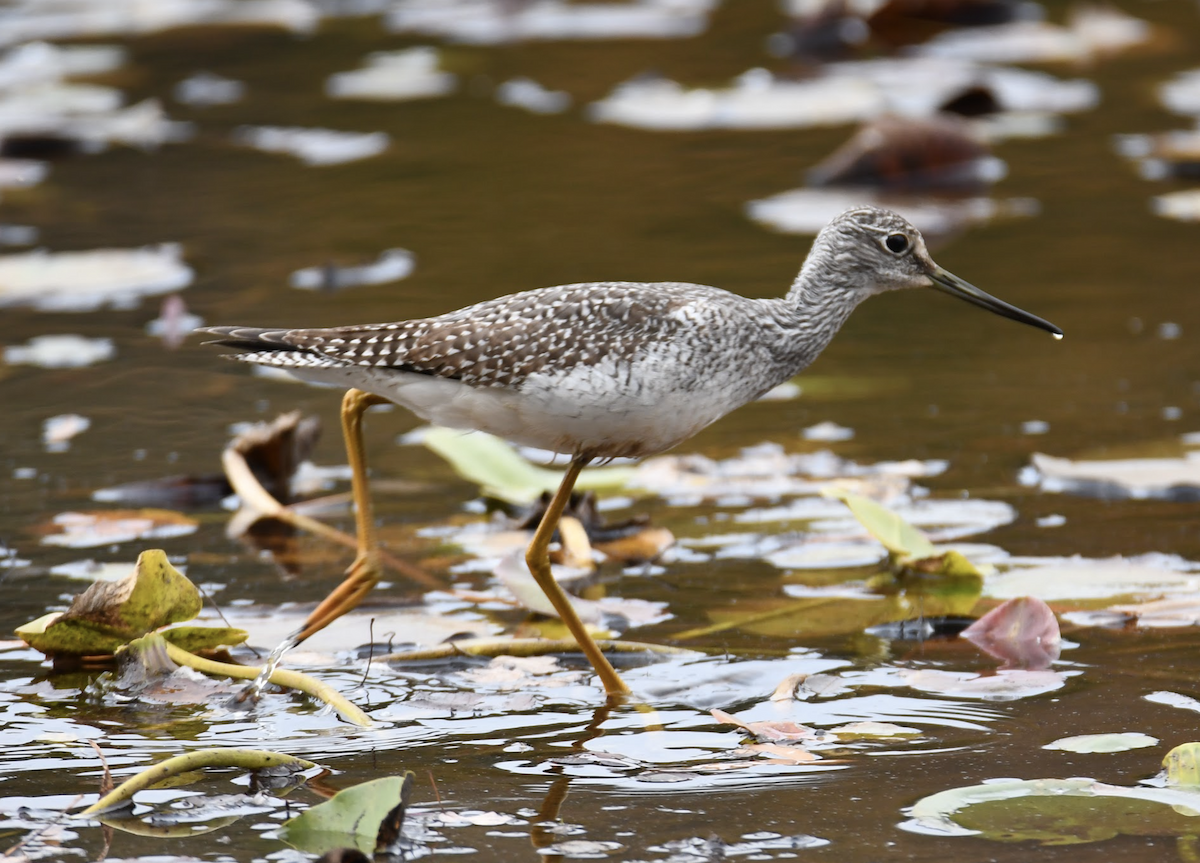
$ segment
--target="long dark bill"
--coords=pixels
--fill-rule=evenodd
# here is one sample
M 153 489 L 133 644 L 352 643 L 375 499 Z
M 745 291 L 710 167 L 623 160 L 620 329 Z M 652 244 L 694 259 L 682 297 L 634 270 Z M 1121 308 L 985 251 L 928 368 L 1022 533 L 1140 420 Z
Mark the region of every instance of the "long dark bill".
M 1047 321 L 990 295 L 940 267 L 936 267 L 928 275 L 935 288 L 999 315 L 1049 332 L 1058 340 L 1064 336 L 1061 329 Z

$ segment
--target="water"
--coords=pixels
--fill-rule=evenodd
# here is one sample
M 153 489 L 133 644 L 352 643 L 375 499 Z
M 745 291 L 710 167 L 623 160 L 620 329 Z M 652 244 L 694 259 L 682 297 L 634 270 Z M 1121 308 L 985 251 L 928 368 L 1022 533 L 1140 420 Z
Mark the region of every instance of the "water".
M 764 61 L 763 38 L 782 23 L 771 3 L 729 2 L 698 40 L 447 47 L 444 61 L 464 82 L 454 97 L 402 104 L 335 102 L 320 95 L 328 74 L 358 67 L 367 52 L 422 43 L 384 34 L 374 19 L 329 20 L 311 39 L 260 29 L 184 29 L 127 40 L 131 64 L 111 78 L 131 99 L 162 97 L 172 117 L 198 123 L 196 139 L 149 153 L 125 148 L 56 161 L 43 185 L 4 193 L 0 221 L 37 226 L 42 246 L 58 250 L 180 242 L 198 278 L 181 296 L 209 324 L 327 325 L 425 316 L 523 288 L 596 279 L 685 280 L 767 297 L 787 290 L 809 240 L 770 233 L 743 217 L 745 203 L 799 185 L 800 174 L 849 136 L 847 127 L 795 131 L 658 133 L 588 123 L 578 109 L 646 68 L 692 83 L 722 82 Z M 472 679 L 463 665 L 369 668 L 348 649 L 372 639 L 361 617 L 312 659 L 320 675 L 373 715 L 379 729 L 354 730 L 296 697 L 270 693 L 247 715 L 212 706 L 117 698 L 94 689 L 94 672 L 52 672 L 33 651 L 13 648 L 0 657 L 0 796 L 6 818 L 23 805 L 52 809 L 95 789 L 101 765 L 85 741 L 96 740 L 114 771 L 127 773 L 183 746 L 263 745 L 335 767 L 334 787 L 414 769 L 418 811 L 437 812 L 430 775 L 447 811 L 496 811 L 504 822 L 428 827 L 440 847 L 475 848 L 475 860 L 533 859 L 538 847 L 571 838 L 620 843 L 610 860 L 668 859 L 668 843 L 805 833 L 829 844 L 802 850 L 758 848 L 759 859 L 938 860 L 961 854 L 998 860 L 1163 860 L 1176 853 L 1173 836 L 1120 837 L 1086 846 L 1051 847 L 919 835 L 898 829 L 905 808 L 927 794 L 996 777 L 1089 777 L 1127 786 L 1154 774 L 1167 748 L 1195 738 L 1193 715 L 1142 699 L 1160 688 L 1195 695 L 1195 629 L 1076 629 L 1063 659 L 1076 674 L 1048 695 L 992 703 L 885 688 L 775 710 L 764 700 L 787 673 L 886 673 L 902 666 L 978 672 L 995 664 L 960 646 L 899 644 L 854 632 L 726 630 L 701 644 L 718 655 L 625 670 L 632 687 L 656 708 L 661 731 L 634 709 L 609 710 L 587 675 L 548 674 L 545 686 Z M 971 230 L 935 251 L 948 270 L 1063 327 L 1062 343 L 929 292 L 883 296 L 863 305 L 805 377 L 800 399 L 749 405 L 680 448 L 719 459 L 768 440 L 791 452 L 828 448 L 855 461 L 946 459 L 946 472 L 919 480 L 935 497 L 1004 500 L 1017 516 L 980 540 L 1024 556 L 1173 554 L 1200 561 L 1194 504 L 1045 495 L 1016 481 L 1034 451 L 1077 458 L 1179 454 L 1178 435 L 1200 428 L 1200 376 L 1194 353 L 1195 226 L 1154 217 L 1147 199 L 1187 183 L 1150 183 L 1113 152 L 1112 135 L 1186 126 L 1155 104 L 1153 86 L 1200 63 L 1195 6 L 1170 0 L 1132 9 L 1175 33 L 1175 43 L 1054 75 L 1087 77 L 1102 88 L 1101 107 L 1069 117 L 1062 135 L 997 146 L 1010 171 L 996 194 L 1039 199 L 1040 214 Z M 46 575 L 50 567 L 84 558 L 131 562 L 141 548 L 163 546 L 231 614 L 258 603 L 252 642 L 268 649 L 300 621 L 292 603 L 314 603 L 336 584 L 349 554 L 303 539 L 281 566 L 224 533 L 228 515 L 216 506 L 191 513 L 200 525 L 191 536 L 73 550 L 39 544 L 40 527 L 62 511 L 96 509 L 94 489 L 172 474 L 215 473 L 231 425 L 299 408 L 325 422 L 316 462 L 342 464 L 335 393 L 250 376 L 193 341 L 172 352 L 142 331 L 159 306 L 149 298 L 133 309 L 53 314 L 12 307 L 0 317 L 0 344 L 58 332 L 113 339 L 117 358 L 82 370 L 0 366 L 0 539 L 28 564 L 6 572 L 0 624 L 6 631 L 67 603 L 83 583 Z M 485 574 L 448 575 L 461 552 L 424 532 L 477 519 L 463 510 L 477 490 L 419 447 L 394 445 L 418 421 L 401 410 L 370 414 L 366 431 L 382 537 L 393 551 L 458 584 L 485 590 Z M 720 621 L 722 614 L 780 601 L 784 585 L 844 577 L 798 575 L 756 558 L 681 559 L 649 574 L 612 575 L 609 594 L 666 602 L 675 619 L 629 634 L 652 642 Z M 695 768 L 727 757 L 744 735 L 711 719 L 710 708 L 813 724 L 873 719 L 918 727 L 918 740 L 854 745 L 815 768 L 765 764 L 719 774 Z M 393 146 L 375 159 L 322 168 L 234 146 L 229 134 L 245 122 L 389 132 Z M 268 832 L 286 816 L 280 810 L 183 841 L 117 834 L 111 855 L 186 854 L 208 859 L 290 859 Z M 331 262 L 359 266 L 398 246 L 415 252 L 416 270 L 402 282 L 323 293 L 288 288 L 292 271 Z M 746 504 L 730 499 L 680 507 L 651 496 L 630 506 L 684 539 L 731 532 Z M 540 117 L 494 103 L 492 87 L 520 74 L 575 97 L 573 111 Z M 171 88 L 200 68 L 247 83 L 246 101 L 201 109 L 171 103 Z M 1163 745 L 1110 756 L 1042 751 L 1057 736 L 1103 731 L 1145 731 Z M 422 591 L 391 574 L 375 605 L 377 657 L 415 622 L 401 616 Z M 442 596 L 430 604 L 447 627 L 499 631 L 524 617 Z M 41 423 L 66 412 L 92 420 L 63 453 L 44 450 Z M 823 421 L 855 430 L 852 440 L 810 445 L 800 431 Z M 221 773 L 165 796 L 246 791 Z M 93 856 L 103 847 L 98 829 L 73 825 L 64 842 Z M 631 759 L 634 768 L 596 759 L 600 752 Z

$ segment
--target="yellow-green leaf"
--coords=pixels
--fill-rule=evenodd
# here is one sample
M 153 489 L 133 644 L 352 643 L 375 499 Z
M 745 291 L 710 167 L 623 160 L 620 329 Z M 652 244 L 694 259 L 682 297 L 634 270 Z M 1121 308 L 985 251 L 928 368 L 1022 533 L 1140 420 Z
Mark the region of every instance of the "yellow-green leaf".
M 235 646 L 248 640 L 248 632 L 241 629 L 226 627 L 178 626 L 161 631 L 163 638 L 172 644 L 191 653 L 206 650 L 211 650 L 224 646 Z
M 45 654 L 94 655 L 112 654 L 124 644 L 166 625 L 194 618 L 201 610 L 202 600 L 196 587 L 171 565 L 162 550 L 147 550 L 140 555 L 133 571 L 128 577 L 116 582 L 96 582 L 76 597 L 67 611 L 55 617 L 44 616 L 17 629 L 17 634 L 31 646 Z
M 923 533 L 883 506 L 868 498 L 840 490 L 833 490 L 827 493 L 843 501 L 866 530 L 893 554 L 918 559 L 934 557 L 938 555 L 937 549 Z
M 279 832 L 280 838 L 297 848 L 312 854 L 322 854 L 330 850 L 347 846 L 355 847 L 369 855 L 374 852 L 381 828 L 390 812 L 399 805 L 407 803 L 414 781 L 412 772 L 407 772 L 402 776 L 389 776 L 341 790 L 332 799 L 311 808 L 286 823 Z
M 1193 787 L 1200 786 L 1200 742 L 1189 742 L 1177 746 L 1168 752 L 1163 761 L 1168 785 Z
M 526 504 L 536 500 L 544 491 L 555 491 L 561 482 L 564 470 L 538 467 L 522 457 L 512 445 L 496 437 L 480 432 L 469 432 L 433 426 L 424 433 L 423 441 L 426 447 L 446 459 L 460 476 L 478 484 L 486 495 L 517 504 Z M 632 475 L 632 469 L 623 467 L 603 467 L 584 470 L 575 487 L 580 490 L 621 488 Z

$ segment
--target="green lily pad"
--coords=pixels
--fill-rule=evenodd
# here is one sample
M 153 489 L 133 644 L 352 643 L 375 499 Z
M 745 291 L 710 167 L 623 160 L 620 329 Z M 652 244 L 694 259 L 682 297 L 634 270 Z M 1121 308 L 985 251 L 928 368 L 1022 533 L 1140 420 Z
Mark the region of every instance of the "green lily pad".
M 1165 770 L 1167 782 L 1170 786 L 1187 787 L 1195 787 L 1200 786 L 1200 743 L 1190 742 L 1175 747 L 1163 758 L 1163 766 Z
M 1140 733 L 1109 733 L 1072 736 L 1059 739 L 1042 747 L 1048 750 L 1060 750 L 1081 753 L 1113 753 L 1154 746 L 1159 743 L 1159 739 Z
M 381 837 L 381 831 L 399 833 L 399 824 L 403 819 L 403 809 L 397 814 L 393 811 L 409 804 L 415 775 L 410 771 L 402 776 L 385 777 L 339 791 L 332 799 L 311 808 L 286 823 L 279 832 L 281 838 L 298 849 L 313 854 L 321 854 L 337 848 L 355 847 L 369 856 L 374 852 Z
M 46 615 L 17 629 L 15 633 L 31 646 L 47 655 L 110 655 L 124 644 L 166 625 L 194 618 L 201 610 L 202 600 L 196 587 L 171 565 L 162 550 L 147 550 L 140 555 L 132 573 L 120 582 L 96 582 L 75 598 L 67 612 Z
M 1110 785 L 1089 779 L 1044 779 L 1040 780 L 1005 780 L 943 791 L 920 800 L 910 810 L 912 820 L 901 826 L 920 832 L 936 831 L 940 835 L 973 835 L 997 841 L 1038 841 L 1049 846 L 1102 841 L 1119 835 L 1140 836 L 1183 836 L 1200 834 L 1200 793 L 1177 788 L 1129 787 Z
M 433 426 L 424 433 L 423 444 L 448 461 L 460 476 L 478 484 L 485 495 L 517 504 L 527 504 L 537 499 L 543 492 L 556 490 L 562 481 L 563 469 L 548 469 L 531 464 L 510 444 L 496 437 L 480 432 L 470 432 Z M 578 490 L 620 489 L 633 476 L 633 469 L 624 467 L 585 468 L 576 484 Z
M 190 653 L 214 649 L 224 646 L 233 646 L 244 643 L 248 638 L 248 631 L 236 628 L 227 627 L 177 626 L 162 631 L 163 638 L 172 644 Z

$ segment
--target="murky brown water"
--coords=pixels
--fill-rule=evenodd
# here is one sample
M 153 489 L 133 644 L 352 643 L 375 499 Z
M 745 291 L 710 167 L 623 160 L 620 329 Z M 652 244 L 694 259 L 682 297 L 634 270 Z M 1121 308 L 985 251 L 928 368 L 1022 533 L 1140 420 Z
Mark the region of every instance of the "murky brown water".
M 42 245 L 55 250 L 181 242 L 198 278 L 183 297 L 209 323 L 316 325 L 419 317 L 524 288 L 595 279 L 688 280 L 762 297 L 786 290 L 810 241 L 768 232 L 743 216 L 745 202 L 797 186 L 800 174 L 848 136 L 845 128 L 791 131 L 660 133 L 587 123 L 580 108 L 646 68 L 689 83 L 720 82 L 764 61 L 763 38 L 781 23 L 771 3 L 728 0 L 705 35 L 693 40 L 445 48 L 445 63 L 465 84 L 455 96 L 411 104 L 336 102 L 319 95 L 329 73 L 357 67 L 365 53 L 420 43 L 384 33 L 373 19 L 328 20 L 311 39 L 254 29 L 187 29 L 126 41 L 132 61 L 110 80 L 136 98 L 163 97 L 172 117 L 198 123 L 196 139 L 151 153 L 123 149 L 56 162 L 48 181 L 0 201 L 0 221 L 38 226 Z M 663 843 L 716 834 L 728 842 L 764 831 L 818 836 L 830 844 L 802 851 L 762 850 L 746 859 L 883 860 L 1173 860 L 1176 838 L 1138 836 L 1062 848 L 919 835 L 897 829 L 904 807 L 930 793 L 995 777 L 1087 776 L 1127 786 L 1153 774 L 1168 747 L 1196 738 L 1193 714 L 1142 700 L 1154 689 L 1197 694 L 1196 629 L 1073 631 L 1066 688 L 1008 703 L 878 695 L 882 702 L 849 704 L 845 718 L 879 718 L 923 728 L 923 742 L 861 750 L 827 771 L 757 770 L 667 784 L 550 760 L 582 747 L 672 764 L 674 750 L 735 745 L 737 733 L 714 726 L 707 709 L 737 710 L 765 697 L 786 671 L 756 664 L 794 651 L 798 669 L 902 663 L 969 671 L 994 667 L 971 650 L 895 646 L 860 634 L 807 640 L 729 630 L 707 643 L 731 654 L 669 673 L 673 693 L 652 666 L 630 673 L 636 690 L 658 694 L 668 730 L 649 732 L 637 711 L 598 709 L 600 689 L 577 683 L 512 716 L 490 703 L 471 713 L 406 708 L 409 686 L 439 691 L 435 677 L 383 678 L 364 693 L 356 671 L 329 677 L 360 703 L 377 706 L 384 731 L 355 733 L 283 695 L 268 701 L 254 723 L 204 715 L 193 708 L 118 706 L 85 696 L 86 675 L 51 675 L 33 652 L 11 652 L 0 666 L 6 706 L 0 797 L 90 793 L 98 775 L 90 750 L 36 739 L 49 731 L 100 739 L 114 767 L 131 768 L 183 742 L 280 746 L 340 770 L 343 785 L 410 768 L 419 775 L 418 801 L 431 802 L 428 774 L 453 808 L 495 810 L 530 822 L 556 814 L 589 839 L 622 843 L 612 860 L 666 859 Z M 1166 0 L 1129 10 L 1171 30 L 1173 44 L 1054 74 L 1089 77 L 1102 88 L 1100 108 L 1069 117 L 1060 136 L 998 145 L 1010 171 L 996 194 L 1038 198 L 1041 214 L 975 229 L 938 250 L 938 262 L 978 285 L 1063 327 L 1063 343 L 934 295 L 885 295 L 860 309 L 808 374 L 842 383 L 790 401 L 753 404 L 705 431 L 682 449 L 719 458 L 764 440 L 807 451 L 798 430 L 825 420 L 855 429 L 853 440 L 828 446 L 854 460 L 948 459 L 947 472 L 923 481 L 938 498 L 966 494 L 1011 503 L 1018 519 L 981 538 L 1014 554 L 1097 557 L 1162 552 L 1200 560 L 1197 504 L 1046 495 L 1016 482 L 1033 451 L 1071 457 L 1178 452 L 1178 435 L 1200 428 L 1196 227 L 1152 216 L 1148 197 L 1185 184 L 1150 184 L 1113 152 L 1112 135 L 1185 126 L 1156 105 L 1154 85 L 1200 63 L 1200 21 L 1194 3 Z M 7 307 L 0 316 L 0 344 L 58 332 L 114 339 L 117 359 L 78 371 L 0 366 L 0 539 L 30 563 L 4 578 L 0 631 L 61 606 L 81 583 L 44 575 L 49 567 L 86 556 L 122 562 L 156 541 L 79 552 L 39 545 L 33 527 L 68 509 L 92 509 L 95 488 L 171 474 L 215 471 L 231 424 L 299 408 L 325 421 L 318 462 L 341 463 L 336 394 L 247 375 L 193 341 L 173 353 L 142 332 L 158 301 L 129 310 L 59 315 Z M 405 494 L 380 489 L 377 505 L 385 537 L 416 559 L 445 550 L 413 540 L 412 530 L 456 518 L 476 490 L 422 450 L 393 442 L 418 422 L 397 410 L 369 418 L 367 447 L 375 476 L 415 483 Z M 292 579 L 224 534 L 225 513 L 209 511 L 196 535 L 160 543 L 197 581 L 224 584 L 220 602 L 315 601 L 334 585 L 346 560 L 330 554 Z M 609 593 L 666 601 L 676 619 L 635 635 L 648 641 L 709 623 L 709 612 L 777 593 L 790 576 L 758 560 L 672 563 L 654 576 L 616 578 Z M 323 169 L 231 145 L 228 133 L 244 122 L 389 132 L 393 147 L 378 158 Z M 290 859 L 255 817 L 190 841 L 117 836 L 112 855 L 187 854 L 206 859 Z M 326 261 L 361 263 L 396 245 L 417 253 L 416 273 L 397 284 L 326 294 L 289 289 L 289 272 Z M 487 860 L 534 860 L 547 839 L 525 825 L 462 827 L 449 841 Z M 495 104 L 493 85 L 519 73 L 573 94 L 574 109 L 544 118 Z M 171 85 L 201 67 L 246 82 L 243 103 L 198 110 L 169 102 Z M 1108 756 L 1045 752 L 1039 747 L 1066 734 L 1131 730 L 1155 735 L 1163 746 Z M 723 507 L 678 508 L 652 500 L 634 506 L 683 537 L 701 537 Z M 65 453 L 46 453 L 39 440 L 42 420 L 69 411 L 93 422 Z M 99 831 L 83 827 L 69 847 L 99 851 Z M 378 597 L 385 605 L 418 595 L 398 583 Z M 1049 424 L 1043 435 L 1021 433 L 1030 419 Z M 1181 337 L 1159 338 L 1161 323 L 1178 324 Z M 1054 529 L 1035 523 L 1051 513 L 1067 519 Z M 815 723 L 801 703 L 788 716 Z

